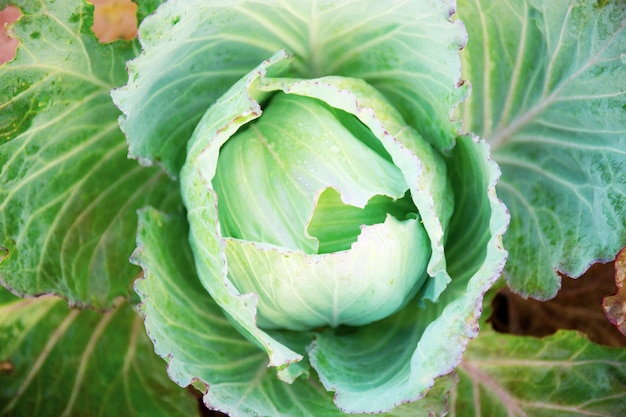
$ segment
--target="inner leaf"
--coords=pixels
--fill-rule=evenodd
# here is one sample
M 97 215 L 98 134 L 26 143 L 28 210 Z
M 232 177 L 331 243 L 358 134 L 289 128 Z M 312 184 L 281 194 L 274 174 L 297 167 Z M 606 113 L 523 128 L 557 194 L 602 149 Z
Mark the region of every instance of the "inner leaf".
M 278 93 L 266 104 L 261 117 L 237 132 L 221 147 L 212 184 L 217 194 L 220 226 L 223 236 L 301 250 L 310 254 L 320 253 L 317 239 L 306 232 L 321 192 L 332 187 L 342 198 L 322 197 L 322 204 L 330 212 L 314 220 L 313 232 L 326 236 L 326 232 L 315 231 L 326 228 L 331 235 L 341 236 L 343 229 L 330 232 L 331 226 L 318 227 L 323 221 L 344 218 L 345 204 L 360 212 L 374 196 L 386 196 L 389 203 L 403 198 L 408 188 L 402 173 L 390 160 L 384 149 L 375 149 L 376 136 L 352 116 L 342 114 L 321 101 L 301 96 Z M 331 247 L 349 248 L 356 239 L 363 221 L 350 221 L 350 232 L 345 242 L 337 245 L 334 238 L 327 239 Z M 377 203 L 365 212 L 367 217 L 376 212 L 377 224 L 385 220 L 384 204 Z M 330 213 L 332 207 L 338 207 L 339 213 Z M 330 250 L 327 246 L 322 252 Z
M 321 192 L 307 229 L 309 235 L 318 239 L 319 243 L 318 254 L 329 253 L 350 249 L 351 245 L 356 242 L 363 225 L 370 225 L 383 223 L 387 214 L 391 214 L 399 220 L 405 220 L 411 218 L 417 218 L 417 210 L 408 191 L 402 199 L 395 200 L 387 196 L 377 195 L 371 198 L 365 207 L 361 208 L 344 203 L 339 192 L 334 188 L 329 187 Z

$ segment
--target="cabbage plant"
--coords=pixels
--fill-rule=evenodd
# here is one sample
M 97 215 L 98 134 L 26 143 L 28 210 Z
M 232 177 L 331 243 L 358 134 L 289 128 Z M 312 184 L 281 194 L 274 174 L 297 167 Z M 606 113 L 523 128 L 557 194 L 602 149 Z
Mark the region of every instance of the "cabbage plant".
M 623 168 L 625 161 L 624 7 L 616 2 L 478 1 L 419 0 L 254 1 L 180 0 L 139 2 L 139 41 L 99 44 L 91 32 L 91 6 L 67 0 L 16 3 L 23 14 L 12 30 L 21 43 L 16 59 L 2 67 L 1 81 L 9 90 L 0 94 L 2 150 L 2 285 L 20 297 L 48 294 L 61 297 L 19 298 L 2 292 L 0 306 L 0 381 L 1 415 L 26 415 L 43 408 L 42 397 L 69 398 L 45 403 L 49 415 L 192 415 L 194 398 L 176 387 L 195 386 L 207 407 L 235 416 L 450 415 L 532 415 L 538 409 L 614 415 L 624 404 L 625 350 L 603 348 L 567 331 L 541 341 L 493 333 L 486 321 L 494 291 L 506 284 L 521 295 L 545 299 L 555 296 L 561 273 L 579 277 L 592 262 L 613 260 L 626 241 Z M 582 370 L 563 374 L 527 366 L 530 358 L 570 369 L 580 356 Z M 589 379 L 606 380 L 579 396 L 568 395 L 568 386 L 583 386 Z M 528 382 L 544 377 L 551 391 L 540 391 L 509 376 Z M 47 387 L 38 395 L 34 377 Z
M 450 121 L 452 111 L 467 91 L 460 81 L 459 51 L 466 35 L 460 22 L 450 22 L 451 6 L 443 3 L 428 8 L 422 3 L 398 2 L 391 8 L 371 2 L 326 4 L 272 2 L 225 4 L 198 2 L 184 5 L 195 13 L 183 21 L 182 6 L 173 1 L 143 23 L 144 53 L 130 64 L 130 83 L 112 94 L 123 113 L 120 125 L 129 138 L 130 150 L 145 161 L 158 162 L 179 180 L 197 279 L 239 333 L 267 354 L 258 364 L 275 386 L 309 395 L 313 370 L 326 390 L 334 393 L 336 407 L 347 413 L 381 412 L 424 396 L 437 377 L 449 374 L 459 361 L 469 339 L 475 336 L 484 293 L 500 274 L 506 257 L 500 241 L 508 218 L 493 189 L 500 171 L 490 159 L 487 145 L 469 135 L 456 139 L 458 125 Z M 203 81 L 183 93 L 205 103 L 188 141 L 172 136 L 174 105 L 186 119 L 195 101 L 163 107 L 162 97 L 170 97 L 181 88 L 172 82 L 158 89 L 164 79 L 182 79 L 194 86 L 196 76 Z M 157 319 L 151 307 L 167 301 L 156 296 L 156 263 L 149 254 L 153 239 L 140 233 L 139 250 L 132 259 L 144 268 L 147 278 L 136 285 L 148 320 Z M 233 400 L 247 395 L 238 389 L 216 387 L 198 362 L 177 381 L 184 386 L 196 378 L 210 385 L 208 401 L 220 410 L 236 414 L 242 411 L 232 407 Z M 262 415 L 298 413 L 289 402 L 272 413 L 255 394 L 247 407 Z M 182 62 L 187 63 L 155 73 L 153 61 Z M 148 231 L 160 215 L 144 211 L 141 226 Z M 432 38 L 443 52 L 431 56 L 432 42 L 415 45 L 414 38 Z M 366 25 L 354 11 L 355 7 L 374 8 Z M 166 315 L 147 331 L 169 333 Z M 320 29 L 314 46 L 309 23 L 313 20 Z M 162 236 L 159 244 L 179 245 L 176 240 Z M 177 367 L 178 355 L 174 354 L 169 367 Z M 186 64 L 199 72 L 184 74 Z M 182 43 L 195 52 L 190 59 Z M 415 9 L 428 10 L 416 18 Z

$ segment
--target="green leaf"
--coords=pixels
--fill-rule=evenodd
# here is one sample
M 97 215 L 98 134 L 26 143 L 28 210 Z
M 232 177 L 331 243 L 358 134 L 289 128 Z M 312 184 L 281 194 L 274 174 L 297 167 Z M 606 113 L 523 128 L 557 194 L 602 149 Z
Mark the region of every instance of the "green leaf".
M 146 17 L 155 12 L 159 5 L 167 0 L 133 0 L 133 3 L 136 3 L 138 6 L 137 13 L 138 23 L 141 23 Z
M 327 389 L 336 391 L 335 400 L 340 407 L 351 412 L 385 408 L 408 400 L 416 400 L 425 393 L 437 378 L 452 371 L 459 362 L 469 340 L 476 336 L 484 295 L 501 273 L 506 255 L 502 248 L 501 241 L 508 219 L 505 209 L 495 196 L 495 183 L 499 174 L 498 168 L 489 158 L 488 146 L 483 142 L 475 142 L 471 136 L 458 138 L 454 151 L 447 159 L 448 168 L 455 193 L 455 211 L 450 222 L 450 234 L 446 244 L 448 267 L 452 280 L 435 303 L 428 302 L 422 307 L 410 304 L 398 314 L 368 326 L 318 334 L 309 353 L 311 362 Z
M 440 303 L 418 312 L 410 305 L 408 315 L 402 314 L 401 325 L 393 321 L 355 329 L 352 336 L 341 338 L 342 331 L 330 332 L 323 344 L 321 335 L 311 353 L 312 362 L 327 389 L 337 391 L 336 400 L 339 407 L 350 412 L 367 412 L 388 410 L 399 403 L 420 398 L 432 385 L 435 378 L 450 372 L 458 361 L 468 339 L 474 336 L 483 294 L 500 273 L 505 258 L 499 243 L 508 219 L 502 206 L 495 198 L 494 187 L 500 172 L 491 161 L 485 143 L 475 143 L 471 137 L 460 138 L 450 157 L 448 168 L 441 157 L 427 166 L 425 158 L 413 164 L 407 148 L 421 146 L 403 137 L 395 140 L 396 123 L 381 124 L 375 117 L 380 107 L 373 104 L 372 97 L 357 90 L 338 91 L 335 87 L 338 81 L 325 78 L 320 80 L 298 81 L 284 90 L 289 93 L 298 93 L 318 84 L 317 93 L 332 105 L 359 116 L 377 135 L 387 150 L 408 180 L 432 201 L 441 195 L 430 195 L 432 183 L 438 184 L 435 171 L 447 180 L 446 171 L 451 175 L 450 181 L 461 203 L 456 208 L 452 220 L 460 224 L 450 232 L 450 248 L 456 256 L 450 258 L 457 282 Z M 257 289 L 237 281 L 235 277 L 247 260 L 259 271 L 270 271 L 269 264 L 281 264 L 271 252 L 255 258 L 249 252 L 235 257 L 229 246 L 224 244 L 217 228 L 216 196 L 209 184 L 215 172 L 219 149 L 241 125 L 260 114 L 260 105 L 252 98 L 260 95 L 254 85 L 270 86 L 264 81 L 266 73 L 280 73 L 281 64 L 287 63 L 284 53 L 278 53 L 232 87 L 204 116 L 190 141 L 187 161 L 181 173 L 181 182 L 191 230 L 190 240 L 199 276 L 206 289 L 246 335 L 267 350 L 272 366 L 282 366 L 301 359 L 259 328 L 262 323 L 297 329 L 296 325 L 281 319 L 281 311 L 258 299 L 274 297 L 286 304 L 292 297 L 293 289 L 288 285 L 284 293 L 277 287 Z M 274 275 L 308 277 L 315 286 L 318 277 L 333 275 L 328 273 L 292 272 L 301 269 L 302 259 L 290 254 L 287 267 L 292 273 L 281 271 Z M 397 327 L 403 343 L 383 337 L 381 333 Z M 432 177 L 425 181 L 416 173 L 418 162 L 426 166 Z M 441 227 L 431 202 L 421 214 L 428 214 Z M 376 349 L 364 348 L 379 338 L 385 341 Z M 378 295 L 383 295 L 396 310 L 394 296 L 376 291 Z M 380 360 L 381 364 L 362 371 L 363 364 Z M 299 286 L 306 295 L 318 293 L 315 289 Z M 338 293 L 350 295 L 348 288 L 338 284 Z M 380 377 L 376 373 L 382 368 L 395 370 Z M 350 355 L 361 356 L 361 360 L 345 361 Z M 404 354 L 388 354 L 399 346 Z M 471 244 L 479 252 L 467 251 L 466 244 Z M 366 282 L 371 277 L 355 272 Z M 297 313 L 312 307 L 307 302 Z M 433 339 L 431 332 L 445 336 Z M 382 112 L 388 119 L 392 119 L 390 112 Z M 352 286 L 357 293 L 363 289 Z M 408 147 L 398 146 L 405 141 Z M 307 92 L 312 95 L 316 89 Z
M 368 127 L 389 156 L 391 161 L 398 167 L 409 187 L 410 195 L 419 213 L 420 219 L 428 235 L 432 252 L 427 269 L 431 279 L 426 280 L 422 296 L 434 302 L 450 280 L 446 267 L 443 244 L 450 217 L 454 209 L 453 193 L 446 166 L 440 155 L 419 135 L 411 124 L 403 119 L 393 104 L 384 99 L 376 89 L 359 79 L 329 76 L 320 79 L 300 80 L 268 79 L 267 83 L 261 82 L 263 90 L 282 89 L 290 94 L 297 94 L 322 100 L 332 106 L 356 117 L 363 125 Z
M 344 415 L 333 403 L 332 396 L 319 383 L 314 372 L 309 378 L 301 377 L 290 384 L 278 380 L 275 367 L 268 367 L 267 355 L 241 335 L 203 288 L 196 274 L 192 252 L 187 242 L 188 228 L 183 216 L 169 216 L 151 209 L 141 211 L 137 250 L 133 259 L 144 267 L 146 277 L 136 282 L 136 288 L 142 299 L 141 308 L 145 315 L 146 328 L 155 344 L 155 352 L 168 361 L 168 374 L 178 385 L 185 386 L 193 383 L 200 389 L 206 390 L 204 401 L 210 407 L 234 416 L 313 417 L 338 417 Z M 438 380 L 429 394 L 419 402 L 402 405 L 381 417 L 393 417 L 444 416 L 447 409 L 444 398 L 454 385 L 455 377 L 447 376 Z M 298 333 L 282 332 L 285 339 L 293 341 Z
M 66 298 L 70 303 L 104 308 L 111 307 L 114 297 L 128 294 L 130 283 L 139 270 L 127 261 L 133 249 L 132 237 L 136 229 L 136 209 L 147 204 L 168 207 L 179 204 L 175 185 L 161 172 L 144 168 L 127 159 L 127 146 L 117 121 L 119 114 L 108 92 L 126 81 L 125 61 L 136 54 L 134 43 L 118 42 L 107 45 L 99 44 L 91 31 L 92 8 L 85 3 L 68 0 L 53 2 L 16 1 L 23 14 L 13 30 L 20 41 L 17 58 L 0 68 L 0 163 L 0 241 L 1 257 L 0 282 L 16 293 L 31 295 L 54 293 Z
M 500 1 L 464 0 L 459 2 L 459 18 L 465 22 L 471 40 L 463 54 L 464 76 L 473 83 L 473 94 L 460 110 L 467 129 L 485 138 L 492 144 L 494 159 L 500 164 L 503 174 L 498 188 L 499 194 L 511 211 L 511 226 L 504 242 L 511 255 L 505 273 L 510 286 L 519 293 L 545 299 L 554 296 L 560 285 L 557 270 L 574 277 L 581 275 L 592 262 L 611 260 L 626 243 L 626 176 L 622 174 L 626 165 L 626 73 L 624 69 L 626 44 L 625 7 L 622 1 L 597 2 L 586 0 L 551 1 L 547 0 Z
M 495 200 L 494 187 L 497 170 L 493 164 L 486 164 L 487 146 L 475 143 L 469 138 L 462 138 L 449 162 L 454 180 L 459 183 L 456 199 L 468 210 L 451 219 L 451 223 L 465 225 L 452 235 L 455 243 L 450 245 L 450 253 L 455 254 L 451 267 L 454 279 L 437 304 L 430 304 L 425 311 L 412 306 L 398 315 L 376 325 L 365 327 L 366 331 L 319 335 L 316 347 L 311 351 L 326 383 L 343 384 L 342 397 L 354 395 L 360 403 L 384 402 L 383 407 L 420 397 L 433 382 L 434 377 L 451 371 L 459 360 L 468 338 L 475 336 L 484 293 L 503 268 L 503 252 L 500 246 L 501 235 L 506 225 L 505 209 Z M 152 210 L 144 210 L 141 215 L 138 248 L 133 259 L 144 267 L 145 278 L 137 282 L 136 288 L 142 299 L 148 332 L 155 343 L 155 351 L 168 361 L 170 377 L 183 387 L 199 379 L 210 386 L 204 401 L 211 406 L 234 415 L 304 415 L 329 416 L 342 415 L 332 406 L 331 398 L 316 381 L 316 376 L 301 377 L 288 385 L 279 380 L 275 368 L 268 367 L 267 355 L 241 335 L 203 288 L 195 271 L 193 256 L 187 242 L 188 226 L 181 215 L 169 217 Z M 426 397 L 408 405 L 395 408 L 389 415 L 417 415 L 438 405 L 439 411 L 434 415 L 444 415 L 441 393 L 450 389 L 451 378 L 445 377 L 434 380 L 435 385 Z M 298 333 L 281 332 L 288 340 Z M 298 346 L 309 344 L 306 333 Z M 279 331 L 272 336 L 282 342 Z M 345 407 L 345 398 L 336 398 Z M 476 175 L 465 175 L 469 169 Z M 347 402 L 354 412 L 355 405 Z M 481 240 L 471 242 L 479 235 Z M 468 213 L 481 214 L 472 217 Z
M 365 79 L 399 110 L 405 121 L 438 150 L 447 151 L 445 161 L 459 208 L 451 215 L 449 233 L 433 214 L 434 243 L 438 248 L 437 271 L 445 272 L 447 262 L 453 279 L 428 290 L 442 295 L 438 304 L 427 304 L 422 312 L 414 304 L 390 320 L 392 332 L 400 332 L 402 345 L 392 347 L 386 337 L 378 344 L 357 328 L 354 337 L 340 327 L 335 334 L 319 334 L 316 344 L 308 352 L 325 388 L 336 391 L 335 401 L 340 408 L 353 412 L 379 412 L 408 401 L 421 399 L 432 386 L 447 385 L 469 339 L 475 337 L 484 294 L 502 271 L 506 254 L 500 243 L 509 217 L 494 191 L 499 172 L 485 143 L 466 135 L 455 144 L 456 125 L 449 121 L 450 112 L 467 89 L 457 86 L 459 72 L 458 51 L 465 41 L 461 23 L 449 20 L 453 9 L 447 2 L 414 1 L 389 4 L 371 1 L 331 3 L 273 1 L 211 3 L 183 0 L 169 2 L 143 24 L 140 30 L 144 53 L 130 64 L 131 81 L 112 95 L 124 114 L 122 125 L 130 141 L 131 154 L 145 162 L 163 165 L 170 174 L 177 177 L 187 155 L 190 162 L 182 170 L 185 201 L 195 200 L 188 213 L 195 256 L 185 244 L 188 225 L 179 217 L 168 218 L 152 210 L 143 213 L 135 260 L 144 268 L 146 278 L 137 284 L 157 353 L 168 360 L 171 377 L 181 386 L 200 380 L 210 385 L 204 400 L 216 408 L 239 415 L 335 415 L 339 413 L 312 372 L 298 367 L 312 334 L 259 330 L 255 325 L 256 294 L 239 294 L 231 284 L 221 279 L 225 272 L 224 244 L 217 231 L 215 192 L 207 191 L 207 183 L 213 176 L 218 152 L 205 152 L 204 139 L 187 144 L 194 131 L 203 138 L 221 136 L 209 146 L 218 148 L 237 128 L 261 115 L 260 103 L 270 95 L 251 87 L 254 95 L 234 94 L 218 100 L 227 89 L 242 91 L 267 71 L 286 76 L 275 68 L 285 67 L 283 48 L 293 54 L 290 77 L 308 78 L 332 74 Z M 440 200 L 422 199 L 427 212 L 440 214 Z M 408 406 L 424 412 L 433 405 L 427 397 Z M 229 108 L 243 109 L 236 119 L 229 115 Z M 342 361 L 341 356 L 360 357 L 360 361 Z M 200 118 L 212 104 L 211 118 Z M 247 78 L 240 78 L 258 66 L 258 72 Z M 379 336 L 385 329 L 380 326 L 371 333 Z M 380 376 L 377 372 L 383 367 L 389 371 Z M 210 290 L 215 302 L 204 293 Z M 410 146 L 401 152 L 414 152 Z
M 312 1 L 284 2 L 267 0 L 255 2 L 231 1 L 177 0 L 163 5 L 156 14 L 146 19 L 139 29 L 144 53 L 129 64 L 130 80 L 127 86 L 114 93 L 114 99 L 124 114 L 122 127 L 129 139 L 130 154 L 146 163 L 163 165 L 171 176 L 176 176 L 184 163 L 186 144 L 196 125 L 208 107 L 240 78 L 279 50 L 284 49 L 295 56 L 295 77 L 310 78 L 331 74 L 365 79 L 386 96 L 423 137 L 441 149 L 452 146 L 457 126 L 449 122 L 450 111 L 467 92 L 467 87 L 457 87 L 460 73 L 458 50 L 465 42 L 465 33 L 461 24 L 448 20 L 454 9 L 446 2 L 416 1 L 396 2 L 393 7 L 376 0 L 345 0 L 322 4 Z M 367 11 L 366 19 L 354 10 Z
M 432 250 L 429 284 L 443 282 L 443 289 L 449 281 L 443 258 L 443 231 L 452 212 L 452 193 L 444 160 L 410 128 L 378 92 L 361 80 L 342 77 L 329 77 L 307 80 L 265 77 L 266 70 L 281 75 L 281 67 L 291 62 L 280 52 L 239 81 L 207 111 L 190 140 L 188 157 L 181 173 L 182 192 L 191 228 L 191 242 L 201 280 L 214 299 L 256 339 L 266 346 L 274 364 L 280 366 L 266 336 L 257 327 L 300 329 L 339 324 L 362 325 L 387 316 L 405 304 L 421 286 L 424 269 Z M 290 229 L 304 238 L 306 218 L 311 212 L 315 194 L 324 187 L 335 186 L 352 205 L 362 206 L 376 193 L 399 197 L 405 194 L 408 183 L 421 217 L 420 222 L 409 220 L 388 237 L 391 221 L 385 222 L 385 227 L 367 227 L 352 250 L 340 253 L 306 255 L 257 243 L 290 247 Z M 258 131 L 265 131 L 268 125 L 302 129 L 306 124 L 301 119 L 279 122 L 274 117 L 277 113 L 290 118 L 294 112 L 277 105 L 281 101 L 271 100 L 259 120 L 248 120 L 260 116 L 260 103 L 253 98 L 262 95 L 255 87 L 263 91 L 284 91 L 291 96 L 278 96 L 291 103 L 317 103 L 313 98 L 354 116 L 371 129 L 370 136 L 382 146 L 393 164 L 350 136 L 358 147 L 348 148 L 314 136 L 323 131 L 317 125 L 304 141 L 299 141 L 300 135 L 281 143 L 268 138 L 260 142 L 259 147 L 250 144 Z M 286 232 L 266 231 L 264 224 L 279 225 L 284 194 L 305 198 L 303 202 L 289 199 L 288 210 L 294 217 L 285 222 Z M 252 208 L 251 212 L 223 219 L 221 205 L 218 213 L 218 199 L 239 208 Z M 256 242 L 251 243 L 229 238 L 223 250 L 222 233 L 234 230 L 233 237 Z M 318 104 L 333 122 L 323 121 L 328 127 L 339 124 L 324 105 Z M 249 161 L 257 157 L 253 174 L 238 161 Z M 353 178 L 367 178 L 366 166 L 374 177 L 356 186 Z M 325 157 L 310 146 L 311 139 L 327 153 Z M 250 153 L 247 158 L 239 154 L 241 140 Z M 277 164 L 275 160 L 288 151 L 290 157 Z M 274 197 L 275 184 L 282 184 L 278 197 Z M 250 123 L 243 132 L 233 133 L 246 122 Z M 252 190 L 265 196 L 247 198 Z M 268 164 L 263 163 L 265 149 L 269 149 Z M 297 216 L 297 206 L 304 206 L 304 212 Z M 350 276 L 360 276 L 359 282 L 351 282 Z M 360 302 L 354 303 L 354 294 L 360 294 Z M 255 230 L 254 235 L 244 234 L 246 229 Z M 233 188 L 234 196 L 224 196 Z M 324 132 L 323 136 L 332 137 L 334 133 Z M 408 256 L 409 250 L 421 256 Z M 290 195 L 289 184 L 296 184 Z M 440 292 L 428 295 L 436 299 Z M 367 294 L 375 294 L 375 302 Z M 231 160 L 231 152 L 238 154 Z
M 470 343 L 458 371 L 460 378 L 458 389 L 451 397 L 451 416 L 529 417 L 550 417 L 556 415 L 566 417 L 598 416 L 613 417 L 621 414 L 626 407 L 626 349 L 598 346 L 574 331 L 560 331 L 554 335 L 542 339 L 501 334 L 484 328 L 476 340 Z
M 242 294 L 255 293 L 258 300 L 256 321 L 260 327 L 304 330 L 329 325 L 335 327 L 339 325 L 362 326 L 384 318 L 400 309 L 411 300 L 426 279 L 425 271 L 427 258 L 421 255 L 429 252 L 427 235 L 415 219 L 400 221 L 389 215 L 385 222 L 364 228 L 358 240 L 349 251 L 318 255 L 306 255 L 297 251 L 289 251 L 261 244 L 230 239 L 225 242 L 229 276 Z
M 363 143 L 338 121 L 331 108 L 321 101 L 297 95 L 277 93 L 265 106 L 261 118 L 246 125 L 246 129 L 231 136 L 225 146 L 215 149 L 219 156 L 214 177 L 211 181 L 219 199 L 220 224 L 222 235 L 250 241 L 262 242 L 311 253 L 318 253 L 319 240 L 306 233 L 322 189 L 334 187 L 347 205 L 363 208 L 375 195 L 383 195 L 397 199 L 402 198 L 408 189 L 401 172 L 396 166 Z M 360 231 L 358 222 L 355 226 L 354 242 Z M 242 116 L 234 111 L 233 119 Z M 385 212 L 377 223 L 384 221 Z
M 188 158 L 181 173 L 181 193 L 187 212 L 187 220 L 190 225 L 189 240 L 193 249 L 197 273 L 204 287 L 233 320 L 246 336 L 265 349 L 269 356 L 271 366 L 282 366 L 302 360 L 304 352 L 296 352 L 279 342 L 270 334 L 257 326 L 257 295 L 253 293 L 243 293 L 234 286 L 227 275 L 225 245 L 219 230 L 219 224 L 217 214 L 217 196 L 210 184 L 215 172 L 220 148 L 240 126 L 260 116 L 260 105 L 249 97 L 248 91 L 249 85 L 268 71 L 278 71 L 290 61 L 284 51 L 279 51 L 275 56 L 259 65 L 258 69 L 239 81 L 210 109 L 202 119 L 189 142 Z
M 0 287 L 0 305 L 19 299 L 20 298 L 16 296 L 11 293 L 7 290 L 3 288 Z
M 38 298 L 14 299 L 0 304 L 0 416 L 103 416 L 185 416 L 198 415 L 197 401 L 191 394 L 171 383 L 167 376 L 163 362 L 153 353 L 150 341 L 145 333 L 141 316 L 127 303 L 119 298 L 110 313 L 100 314 L 93 311 L 70 309 L 64 300 L 51 295 Z

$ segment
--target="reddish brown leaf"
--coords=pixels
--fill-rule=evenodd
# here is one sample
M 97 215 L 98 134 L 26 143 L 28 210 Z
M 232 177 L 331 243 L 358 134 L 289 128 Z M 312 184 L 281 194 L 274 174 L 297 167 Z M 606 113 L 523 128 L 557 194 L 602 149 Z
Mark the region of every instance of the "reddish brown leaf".
M 13 23 L 16 22 L 21 15 L 20 9 L 14 6 L 8 6 L 0 11 L 0 65 L 10 61 L 15 57 L 19 43 L 17 39 L 11 36 L 11 28 Z
M 626 247 L 624 247 L 617 256 L 615 263 L 615 280 L 617 288 L 617 291 L 615 295 L 605 297 L 602 304 L 607 317 L 610 322 L 617 327 L 620 332 L 626 336 Z

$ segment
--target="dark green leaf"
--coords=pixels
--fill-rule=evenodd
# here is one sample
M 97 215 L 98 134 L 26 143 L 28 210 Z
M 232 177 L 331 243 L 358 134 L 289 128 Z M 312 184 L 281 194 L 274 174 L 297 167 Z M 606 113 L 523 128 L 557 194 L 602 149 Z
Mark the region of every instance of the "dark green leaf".
M 626 407 L 626 350 L 622 348 L 613 348 L 597 345 L 574 331 L 562 331 L 542 339 L 501 334 L 484 328 L 477 339 L 470 343 L 458 371 L 461 379 L 457 391 L 451 398 L 453 410 L 450 417 L 554 417 L 580 417 L 584 416 L 613 417 L 621 416 Z
M 0 304 L 0 416 L 30 417 L 87 416 L 115 417 L 126 416 L 164 417 L 198 415 L 197 402 L 191 394 L 175 385 L 168 379 L 164 364 L 153 352 L 151 343 L 145 333 L 141 317 L 128 303 L 118 299 L 110 312 L 102 314 L 87 310 L 70 309 L 65 301 L 57 297 L 45 296 L 40 298 L 15 299 Z
M 54 293 L 68 299 L 70 303 L 104 308 L 110 307 L 115 296 L 128 294 L 131 282 L 139 270 L 126 261 L 133 250 L 133 236 L 136 229 L 136 209 L 147 204 L 166 207 L 178 204 L 176 187 L 160 171 L 145 169 L 127 158 L 126 142 L 116 122 L 119 114 L 108 92 L 126 81 L 125 61 L 136 54 L 135 43 L 121 42 L 107 45 L 99 44 L 91 31 L 91 7 L 84 3 L 68 0 L 54 2 L 16 2 L 23 14 L 13 30 L 21 43 L 15 60 L 1 67 L 0 76 L 0 177 L 0 282 L 17 293 L 31 295 Z

